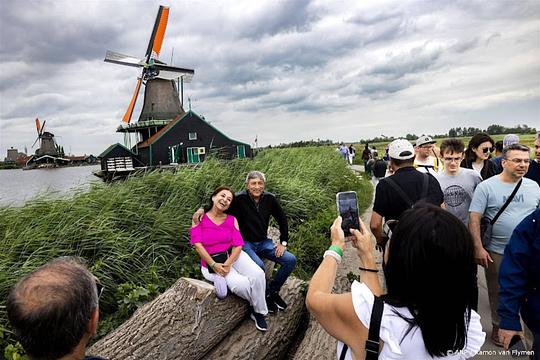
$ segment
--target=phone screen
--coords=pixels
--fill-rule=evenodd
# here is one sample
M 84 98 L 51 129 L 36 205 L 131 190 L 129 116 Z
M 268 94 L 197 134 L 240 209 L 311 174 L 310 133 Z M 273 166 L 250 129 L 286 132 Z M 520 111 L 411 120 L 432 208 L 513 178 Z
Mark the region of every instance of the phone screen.
M 352 235 L 348 229 L 360 229 L 358 209 L 358 204 L 356 192 L 349 191 L 347 192 L 341 192 L 336 195 L 337 205 L 338 210 L 339 214 L 342 218 L 342 228 L 346 236 Z

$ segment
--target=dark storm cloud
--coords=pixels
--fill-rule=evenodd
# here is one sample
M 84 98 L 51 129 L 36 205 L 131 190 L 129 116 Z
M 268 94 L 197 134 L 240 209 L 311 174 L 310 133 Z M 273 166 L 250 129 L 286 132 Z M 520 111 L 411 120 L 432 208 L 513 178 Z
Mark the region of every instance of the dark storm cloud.
M 109 21 L 101 14 L 94 13 L 90 10 L 82 17 L 68 16 L 62 6 L 53 6 L 54 3 L 42 2 L 32 2 L 32 6 L 39 9 L 29 9 L 18 2 L 2 1 L 0 20 L 0 41 L 2 45 L 0 49 L 0 61 L 18 61 L 31 62 L 35 64 L 44 63 L 64 64 L 83 59 L 98 59 L 104 55 L 104 40 L 111 43 L 115 43 L 119 34 L 119 26 Z M 89 2 L 80 2 L 78 6 L 83 8 L 78 10 L 84 14 L 84 8 Z
M 248 38 L 255 39 L 259 39 L 264 36 L 272 36 L 279 33 L 292 31 L 297 32 L 307 32 L 310 28 L 310 24 L 319 18 L 309 12 L 310 0 L 296 0 L 294 1 L 277 1 L 262 6 L 255 16 L 247 19 L 243 26 L 242 35 Z

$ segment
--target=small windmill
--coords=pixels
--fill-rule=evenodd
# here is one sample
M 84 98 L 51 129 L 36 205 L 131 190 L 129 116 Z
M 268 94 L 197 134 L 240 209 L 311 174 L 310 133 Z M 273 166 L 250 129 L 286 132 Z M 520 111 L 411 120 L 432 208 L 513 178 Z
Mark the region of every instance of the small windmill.
M 47 120 L 44 121 L 42 126 L 41 126 L 39 118 L 36 118 L 35 123 L 36 123 L 37 137 L 32 146 L 32 149 L 39 140 L 40 142 L 39 149 L 36 150 L 36 155 L 40 156 L 47 155 L 53 156 L 55 157 L 59 155 L 58 147 L 54 139 L 54 134 L 48 132 L 44 132 L 45 125 Z
M 182 84 L 190 82 L 195 70 L 171 66 L 166 64 L 158 59 L 162 46 L 169 15 L 169 7 L 160 6 L 158 12 L 146 52 L 145 57 L 141 60 L 135 57 L 111 51 L 107 51 L 104 61 L 127 66 L 143 68 L 141 74 L 138 78 L 134 93 L 127 109 L 122 119 L 123 122 L 129 124 L 131 119 L 141 85 L 145 84 L 145 100 L 139 121 L 143 120 L 153 120 L 175 112 L 183 112 L 179 100 L 178 89 L 175 83 L 175 80 Z M 177 100 L 171 99 L 164 101 L 160 99 L 164 94 L 166 90 L 166 97 L 175 96 Z M 169 90 L 172 84 L 173 91 Z

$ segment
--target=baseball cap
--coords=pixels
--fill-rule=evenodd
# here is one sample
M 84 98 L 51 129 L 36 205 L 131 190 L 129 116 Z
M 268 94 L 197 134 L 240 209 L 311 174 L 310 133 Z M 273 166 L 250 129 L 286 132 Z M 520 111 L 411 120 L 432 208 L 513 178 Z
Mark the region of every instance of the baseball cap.
M 503 148 L 504 148 L 510 145 L 519 143 L 519 138 L 517 135 L 513 134 L 509 134 L 505 136 L 503 140 Z
M 421 135 L 416 141 L 416 147 L 421 146 L 425 144 L 434 144 L 437 142 L 431 138 L 432 137 L 425 135 Z
M 413 158 L 415 154 L 413 145 L 407 140 L 403 139 L 396 139 L 389 144 L 389 156 L 394 159 L 401 160 L 405 160 Z

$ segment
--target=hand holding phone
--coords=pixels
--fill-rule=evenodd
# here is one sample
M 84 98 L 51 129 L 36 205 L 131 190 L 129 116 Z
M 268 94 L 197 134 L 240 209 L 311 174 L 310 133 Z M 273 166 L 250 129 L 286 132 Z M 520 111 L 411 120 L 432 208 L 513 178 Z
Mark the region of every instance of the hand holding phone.
M 336 201 L 337 205 L 338 213 L 342 218 L 342 228 L 346 237 L 351 235 L 350 229 L 360 230 L 358 207 L 358 204 L 356 192 L 352 191 L 345 192 L 340 192 L 336 194 Z

